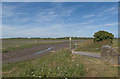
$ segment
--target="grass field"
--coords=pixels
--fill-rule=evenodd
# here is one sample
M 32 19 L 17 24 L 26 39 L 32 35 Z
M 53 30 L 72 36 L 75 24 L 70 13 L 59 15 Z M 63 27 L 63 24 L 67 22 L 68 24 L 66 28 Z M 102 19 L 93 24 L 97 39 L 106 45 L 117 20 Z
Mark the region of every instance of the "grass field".
M 113 44 L 110 44 L 106 42 L 95 43 L 93 40 L 93 39 L 89 40 L 88 40 L 84 42 L 77 42 L 78 45 L 76 47 L 76 51 L 84 51 L 96 53 L 100 53 L 100 52 L 102 45 L 109 45 L 113 47 L 117 50 L 118 50 L 118 40 L 116 39 L 113 40 Z
M 3 64 L 3 77 L 60 77 L 58 76 L 63 77 L 117 77 L 118 68 L 108 63 L 103 62 L 102 60 L 88 57 L 81 56 L 79 55 L 71 54 L 69 50 L 67 49 L 62 49 L 64 50 L 60 50 L 53 53 L 49 54 L 48 55 L 41 58 L 19 62 L 13 63 Z
M 47 40 L 35 39 L 6 39 L 2 40 L 2 52 L 6 52 L 13 51 L 20 49 L 27 48 L 32 48 L 30 47 L 35 46 L 43 44 L 50 44 L 63 42 L 67 41 L 65 40 L 53 40 L 55 41 L 51 40 Z
M 36 58 L 36 59 L 29 60 L 13 63 L 11 63 L 3 64 L 3 69 L 2 73 L 3 77 L 117 77 L 118 75 L 118 67 L 114 66 L 111 64 L 103 61 L 99 59 L 82 56 L 74 54 L 71 54 L 69 50 L 67 49 L 63 49 L 49 54 L 40 58 Z M 56 40 L 53 41 L 55 42 L 49 40 L 49 41 L 36 40 L 37 43 L 35 45 L 35 40 L 30 40 L 24 39 L 24 42 L 21 38 L 21 40 L 16 39 L 12 39 L 10 40 L 3 40 L 3 48 L 6 48 L 3 50 L 8 50 L 6 51 L 12 50 L 23 49 L 20 47 L 27 48 L 31 46 L 31 47 L 36 45 L 52 43 L 57 43 L 62 41 Z M 106 44 L 104 43 L 95 43 L 91 40 L 86 40 L 88 41 L 80 42 L 73 42 L 72 45 L 73 45 L 76 43 L 79 45 L 76 47 L 77 51 L 81 51 L 96 52 L 100 52 L 100 49 L 103 44 Z M 114 39 L 113 44 L 109 44 L 115 48 L 117 47 L 119 41 L 115 40 Z M 64 42 L 63 40 L 62 42 Z M 18 48 L 17 46 L 18 44 Z

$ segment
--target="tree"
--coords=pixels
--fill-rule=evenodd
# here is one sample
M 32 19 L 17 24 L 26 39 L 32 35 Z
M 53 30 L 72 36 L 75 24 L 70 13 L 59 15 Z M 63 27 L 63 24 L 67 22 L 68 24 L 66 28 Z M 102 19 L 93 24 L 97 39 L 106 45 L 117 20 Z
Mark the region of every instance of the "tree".
M 114 36 L 113 34 L 106 31 L 100 31 L 96 32 L 93 36 L 94 36 L 94 42 L 98 42 L 106 40 L 111 42 L 112 43 Z

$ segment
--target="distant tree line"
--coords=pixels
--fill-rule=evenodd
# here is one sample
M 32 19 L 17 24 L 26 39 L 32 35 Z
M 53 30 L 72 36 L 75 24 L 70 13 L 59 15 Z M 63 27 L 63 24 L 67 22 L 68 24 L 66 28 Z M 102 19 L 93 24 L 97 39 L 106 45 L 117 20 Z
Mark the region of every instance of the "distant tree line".
M 16 37 L 18 38 L 6 38 L 9 39 L 36 39 L 47 40 L 51 40 L 64 39 L 69 40 L 70 37 L 64 37 L 54 38 L 46 38 L 34 37 L 26 38 L 20 37 Z M 91 37 L 71 37 L 73 39 L 94 39 Z

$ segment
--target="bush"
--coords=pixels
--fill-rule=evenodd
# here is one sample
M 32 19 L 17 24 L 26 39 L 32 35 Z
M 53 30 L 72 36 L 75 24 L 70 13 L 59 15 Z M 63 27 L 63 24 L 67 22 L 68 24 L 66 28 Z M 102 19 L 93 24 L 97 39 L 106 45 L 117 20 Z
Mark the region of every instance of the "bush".
M 94 36 L 94 42 L 106 41 L 110 41 L 112 43 L 114 36 L 113 34 L 105 31 L 100 31 L 96 32 L 93 36 Z

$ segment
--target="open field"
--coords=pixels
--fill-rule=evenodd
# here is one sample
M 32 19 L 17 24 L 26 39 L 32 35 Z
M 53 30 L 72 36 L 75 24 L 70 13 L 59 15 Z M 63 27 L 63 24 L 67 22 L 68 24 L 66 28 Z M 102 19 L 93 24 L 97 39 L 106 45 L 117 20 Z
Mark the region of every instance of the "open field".
M 3 39 L 2 42 L 2 52 L 8 52 L 18 50 L 18 49 L 31 48 L 34 46 L 38 46 L 42 44 L 51 44 L 63 42 L 66 42 L 68 40 L 53 40 L 55 41 L 51 40 L 47 40 L 35 39 Z
M 4 50 L 3 53 L 3 63 L 15 62 L 20 61 L 31 59 L 36 57 L 40 57 L 47 54 L 51 51 L 54 51 L 65 48 L 69 48 L 69 40 L 45 40 L 33 39 L 35 40 L 31 39 L 5 39 L 7 40 L 3 40 L 3 48 L 7 48 L 2 50 Z M 94 43 L 92 39 L 88 40 L 88 39 L 86 40 L 72 40 L 72 49 L 74 49 L 74 47 L 77 51 L 81 51 L 85 52 L 83 51 L 94 53 L 100 53 L 101 47 L 101 46 L 106 43 L 102 42 L 104 43 Z M 113 42 L 113 44 L 109 44 L 112 46 L 117 49 L 118 40 L 117 42 L 116 38 Z M 42 52 L 44 53 L 34 54 L 38 52 Z M 17 44 L 20 47 L 16 47 Z M 77 44 L 77 46 L 74 45 Z
M 85 51 L 95 53 L 100 53 L 100 52 L 102 45 L 109 45 L 113 47 L 117 50 L 118 50 L 118 40 L 116 39 L 113 40 L 113 44 L 110 44 L 106 42 L 95 43 L 92 39 L 90 40 L 89 40 L 82 42 L 77 42 L 76 51 Z
M 63 48 L 68 48 L 69 46 L 69 40 L 43 40 L 35 39 L 37 40 L 29 39 L 30 40 L 26 39 L 9 39 L 7 40 L 3 40 L 3 47 L 6 48 L 4 51 L 6 50 L 6 52 L 3 52 L 2 59 L 3 59 L 3 63 L 7 63 L 21 61 L 31 59 L 36 57 L 40 57 L 47 54 L 51 51 L 55 51 Z M 73 40 L 73 42 L 76 41 L 80 41 L 78 42 L 86 41 L 84 40 Z M 16 44 L 20 46 L 18 47 L 16 47 Z M 36 41 L 36 44 L 34 44 L 34 41 Z M 9 51 L 10 50 L 12 51 Z M 36 54 L 37 53 L 39 54 Z
M 39 41 L 39 44 L 35 45 L 34 45 L 31 47 L 16 49 L 16 47 L 14 45 L 21 43 L 21 46 L 28 45 L 28 46 L 34 44 L 35 41 L 33 40 L 27 42 L 27 40 L 21 41 L 21 42 L 19 41 L 15 43 L 13 43 L 13 47 L 16 50 L 3 53 L 3 62 L 4 60 L 3 67 L 3 71 L 2 73 L 3 77 L 117 77 L 118 75 L 118 67 L 111 64 L 103 61 L 100 59 L 93 58 L 70 53 L 69 49 L 68 51 L 69 44 L 68 40 L 61 40 L 63 41 L 57 40 L 37 40 L 37 44 Z M 94 53 L 96 52 L 99 53 L 100 51 L 100 49 L 103 44 L 103 43 L 94 44 L 92 40 L 73 40 L 72 43 L 72 47 L 75 48 L 73 47 L 77 48 L 73 45 L 78 44 L 77 49 L 77 50 L 82 51 L 86 51 Z M 35 54 L 40 51 L 45 50 L 50 47 L 54 47 L 51 50 L 43 52 L 44 53 Z M 116 39 L 115 41 L 114 39 L 113 44 L 110 45 L 116 48 L 118 42 L 117 41 Z M 10 40 L 6 40 L 9 42 L 5 43 L 5 40 L 3 44 L 6 44 L 6 49 L 8 43 L 11 43 L 15 41 Z M 92 50 L 90 49 L 100 48 L 97 50 Z M 8 50 L 9 48 L 10 44 L 9 46 L 8 44 Z M 10 57 L 7 57 L 8 56 Z
M 5 39 L 3 40 L 2 41 L 2 52 L 4 53 L 5 52 L 9 52 L 21 49 L 28 48 L 32 48 L 33 46 L 37 46 L 45 44 L 52 44 L 65 42 L 69 42 L 68 38 L 67 40 L 63 39 L 58 39 L 54 40 L 48 39 L 50 40 L 36 39 Z M 108 43 L 103 42 L 105 43 L 95 43 L 94 44 L 93 39 L 79 39 L 75 40 L 72 40 L 72 47 L 75 48 L 77 49 L 75 50 L 81 51 L 96 52 L 100 52 L 100 49 L 103 44 L 107 44 Z M 119 40 L 115 39 L 113 40 L 113 44 L 108 44 L 110 45 L 115 48 L 118 49 L 118 41 Z M 89 40 L 87 41 L 82 42 L 80 41 L 79 43 L 79 40 Z M 77 44 L 77 46 L 74 45 Z
M 63 77 L 117 77 L 118 75 L 118 68 L 108 63 L 102 61 L 102 60 L 89 57 L 86 57 L 74 54 L 71 54 L 69 50 L 67 49 L 63 49 L 49 54 L 43 57 L 25 61 L 13 63 L 3 64 L 3 71 L 2 73 L 3 77 L 60 77 L 58 76 Z
M 68 38 L 67 40 L 65 39 L 58 39 L 54 40 L 48 39 L 49 40 L 37 39 L 3 39 L 2 42 L 2 50 L 3 54 L 5 52 L 10 52 L 21 49 L 28 48 L 32 48 L 33 46 L 37 46 L 45 44 L 53 44 L 58 43 L 69 42 Z M 73 40 L 73 42 L 76 41 L 80 41 L 89 40 L 87 39 L 81 39 L 79 40 L 78 38 L 77 40 Z

